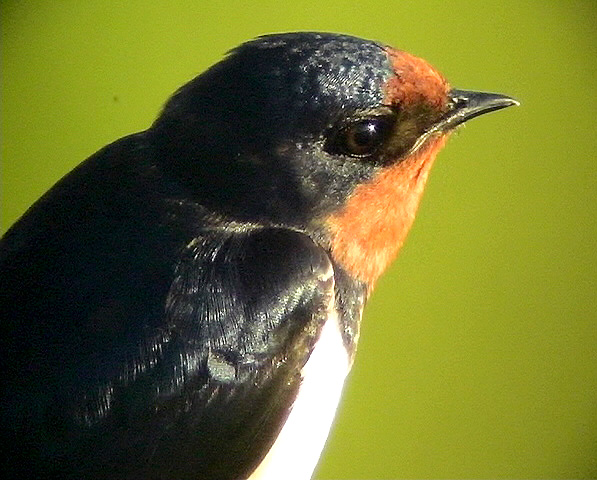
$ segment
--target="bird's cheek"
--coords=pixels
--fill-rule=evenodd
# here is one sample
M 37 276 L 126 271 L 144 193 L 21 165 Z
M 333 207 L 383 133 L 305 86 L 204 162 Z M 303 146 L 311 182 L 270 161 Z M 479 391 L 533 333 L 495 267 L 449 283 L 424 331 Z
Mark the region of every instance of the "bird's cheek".
M 431 139 L 415 153 L 381 170 L 379 174 L 370 181 L 357 186 L 342 208 L 328 218 L 327 225 L 332 235 L 332 255 L 350 274 L 372 287 L 377 279 L 395 257 L 403 243 L 412 224 L 431 167 L 438 152 L 445 144 L 447 137 L 443 135 Z

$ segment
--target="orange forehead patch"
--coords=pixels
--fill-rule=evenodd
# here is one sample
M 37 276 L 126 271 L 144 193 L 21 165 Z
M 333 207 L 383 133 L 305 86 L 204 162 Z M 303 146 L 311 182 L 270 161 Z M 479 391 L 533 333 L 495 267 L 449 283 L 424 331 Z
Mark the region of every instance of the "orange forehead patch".
M 446 104 L 450 87 L 442 75 L 437 70 L 422 59 L 403 51 L 397 50 L 387 47 L 386 51 L 391 61 L 395 75 L 387 82 L 386 91 L 386 101 L 390 104 L 411 104 L 423 102 L 441 110 Z
M 377 279 L 395 257 L 400 249 L 413 222 L 429 171 L 438 152 L 444 145 L 448 135 L 443 135 L 430 141 L 413 155 L 394 165 L 383 170 L 371 181 L 357 186 L 345 205 L 340 211 L 328 218 L 328 226 L 332 234 L 332 256 L 352 275 L 367 284 L 371 290 Z

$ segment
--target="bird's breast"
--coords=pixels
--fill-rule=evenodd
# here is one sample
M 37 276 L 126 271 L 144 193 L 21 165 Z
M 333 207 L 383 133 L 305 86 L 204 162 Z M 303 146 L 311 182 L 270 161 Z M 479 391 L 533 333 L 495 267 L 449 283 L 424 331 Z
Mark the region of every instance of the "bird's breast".
M 253 480 L 272 479 L 306 480 L 311 478 L 327 439 L 339 402 L 345 379 L 350 369 L 349 356 L 342 338 L 338 313 L 332 300 L 329 310 L 328 319 L 322 328 L 320 336 L 307 362 L 301 371 L 302 381 L 298 394 L 280 434 L 261 463 L 249 478 Z

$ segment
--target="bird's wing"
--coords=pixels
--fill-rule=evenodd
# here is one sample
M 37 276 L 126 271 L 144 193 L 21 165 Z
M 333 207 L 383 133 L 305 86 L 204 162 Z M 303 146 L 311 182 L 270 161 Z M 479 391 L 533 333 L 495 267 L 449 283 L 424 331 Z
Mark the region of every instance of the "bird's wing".
M 267 452 L 282 425 L 300 385 L 300 371 L 311 352 L 334 301 L 334 271 L 327 254 L 304 235 L 290 230 L 269 228 L 235 232 L 207 231 L 193 239 L 182 251 L 166 296 L 147 306 L 145 312 L 156 311 L 156 303 L 163 303 L 162 321 L 138 319 L 138 310 L 124 316 L 126 298 L 118 296 L 118 320 L 140 323 L 121 338 L 104 340 L 114 321 L 110 298 L 105 299 L 106 309 L 95 310 L 93 322 L 106 326 L 89 351 L 78 351 L 70 339 L 68 369 L 47 382 L 54 385 L 52 396 L 39 396 L 53 405 L 40 405 L 30 398 L 25 408 L 35 410 L 31 431 L 32 446 L 40 463 L 51 462 L 59 472 L 98 478 L 241 478 L 249 474 Z M 40 351 L 61 348 L 59 344 L 37 347 Z M 62 392 L 56 378 L 65 384 Z M 33 389 L 44 390 L 38 383 Z
M 235 235 L 217 244 L 198 239 L 189 245 L 179 265 L 168 297 L 167 312 L 171 326 L 184 343 L 178 351 L 183 353 L 182 361 L 177 366 L 185 371 L 184 377 L 172 375 L 173 379 L 187 383 L 199 380 L 206 382 L 201 390 L 189 391 L 190 414 L 183 414 L 186 441 L 194 437 L 201 445 L 203 468 L 211 461 L 216 478 L 244 476 L 261 458 L 275 438 L 288 412 L 301 381 L 300 371 L 306 362 L 334 303 L 334 283 L 333 268 L 328 256 L 307 237 L 298 233 L 280 229 L 265 229 L 246 235 Z M 197 258 L 210 259 L 207 268 L 198 268 Z

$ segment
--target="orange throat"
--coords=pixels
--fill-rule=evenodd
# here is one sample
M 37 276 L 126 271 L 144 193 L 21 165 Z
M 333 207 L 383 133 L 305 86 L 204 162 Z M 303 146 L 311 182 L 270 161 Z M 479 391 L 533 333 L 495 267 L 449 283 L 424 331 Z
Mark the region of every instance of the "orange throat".
M 332 234 L 332 257 L 353 276 L 366 283 L 371 291 L 377 279 L 394 259 L 401 247 L 413 222 L 429 172 L 437 154 L 447 141 L 447 134 L 431 139 L 416 152 L 393 166 L 381 170 L 378 175 L 368 182 L 357 186 L 342 209 L 328 218 L 328 225 Z

